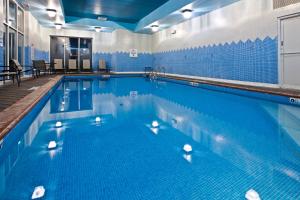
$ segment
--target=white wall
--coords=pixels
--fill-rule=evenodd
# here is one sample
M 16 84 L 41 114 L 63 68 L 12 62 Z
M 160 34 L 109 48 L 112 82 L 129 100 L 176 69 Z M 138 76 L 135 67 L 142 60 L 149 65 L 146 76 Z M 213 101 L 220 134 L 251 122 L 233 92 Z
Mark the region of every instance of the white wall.
M 45 51 L 49 52 L 50 46 L 50 35 L 64 36 L 85 37 L 93 38 L 93 52 L 110 53 L 117 52 L 129 52 L 130 49 L 135 48 L 139 50 L 139 52 L 147 53 L 151 53 L 151 45 L 152 39 L 150 35 L 133 33 L 129 31 L 125 30 L 116 30 L 111 33 L 105 32 L 101 32 L 77 30 L 65 29 L 57 30 L 54 28 L 47 28 L 39 25 L 37 20 L 33 16 L 30 12 L 26 12 L 26 30 L 27 36 L 26 45 L 30 46 L 33 44 L 35 48 Z
M 202 16 L 197 17 L 156 33 L 153 36 L 153 44 L 152 48 L 154 52 L 158 52 L 182 49 L 193 47 L 206 46 L 206 45 L 230 43 L 234 41 L 237 42 L 241 40 L 244 41 L 248 40 L 263 39 L 268 36 L 272 38 L 277 37 L 277 17 L 291 13 L 300 12 L 300 5 L 299 3 L 275 10 L 273 10 L 273 0 L 242 0 L 240 1 Z M 171 31 L 175 29 L 178 32 L 172 36 Z

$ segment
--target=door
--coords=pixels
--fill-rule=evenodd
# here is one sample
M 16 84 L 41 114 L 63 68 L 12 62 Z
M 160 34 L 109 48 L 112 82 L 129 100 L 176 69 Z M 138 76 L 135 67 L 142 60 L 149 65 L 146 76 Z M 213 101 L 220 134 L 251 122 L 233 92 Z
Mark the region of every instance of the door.
M 281 82 L 283 87 L 300 89 L 300 27 L 300 16 L 295 16 L 297 17 L 292 17 L 281 20 L 280 28 L 281 28 L 280 32 L 281 34 L 280 38 L 281 40 L 280 45 L 281 61 L 282 69 Z
M 80 38 L 80 66 L 82 71 L 90 71 L 92 70 L 91 66 L 92 60 L 92 39 L 84 38 Z
M 79 70 L 78 63 L 78 53 L 79 39 L 77 38 L 71 38 L 66 37 L 65 39 L 66 41 L 65 48 L 65 60 L 66 68 L 69 70 L 77 71 Z

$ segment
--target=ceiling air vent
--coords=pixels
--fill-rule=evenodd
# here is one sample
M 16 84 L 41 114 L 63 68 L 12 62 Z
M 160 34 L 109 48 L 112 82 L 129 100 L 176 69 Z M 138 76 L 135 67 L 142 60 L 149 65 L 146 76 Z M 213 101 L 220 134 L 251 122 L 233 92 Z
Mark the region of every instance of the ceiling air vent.
M 300 3 L 300 0 L 273 0 L 273 8 L 276 9 L 287 6 L 293 4 Z

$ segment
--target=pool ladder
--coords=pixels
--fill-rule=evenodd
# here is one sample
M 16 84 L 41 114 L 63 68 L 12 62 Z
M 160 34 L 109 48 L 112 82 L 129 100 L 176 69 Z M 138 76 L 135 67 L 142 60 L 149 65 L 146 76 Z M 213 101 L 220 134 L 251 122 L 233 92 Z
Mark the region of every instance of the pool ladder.
M 154 69 L 150 72 L 149 77 L 151 80 L 156 80 L 159 76 L 164 77 L 166 76 L 166 71 L 165 67 L 159 67 L 155 69 Z

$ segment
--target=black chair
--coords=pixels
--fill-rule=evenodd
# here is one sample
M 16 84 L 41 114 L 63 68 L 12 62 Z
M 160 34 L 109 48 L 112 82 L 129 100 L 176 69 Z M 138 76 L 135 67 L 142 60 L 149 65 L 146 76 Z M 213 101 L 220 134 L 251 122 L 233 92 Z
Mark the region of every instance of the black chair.
M 31 72 L 33 76 L 34 77 L 35 77 L 36 71 L 37 70 L 33 67 L 29 67 L 29 69 L 24 70 L 22 66 L 21 66 L 17 60 L 13 59 L 12 58 L 9 62 L 9 70 L 13 71 L 11 72 L 16 72 L 16 78 L 18 83 L 18 87 L 19 85 L 20 87 L 21 77 L 24 73 Z
M 44 75 L 46 74 L 50 74 L 51 70 L 50 71 L 50 66 L 47 64 L 46 63 L 44 60 L 34 60 L 32 61 L 33 63 L 33 67 L 36 71 L 36 75 L 37 77 L 41 75 L 41 71 Z
M 3 84 L 5 84 L 5 80 L 12 80 L 14 84 L 15 81 L 15 77 L 18 82 L 18 80 L 17 71 L 15 69 L 11 69 L 10 66 L 0 66 L 0 77 L 2 78 Z M 19 86 L 19 83 L 18 84 Z

